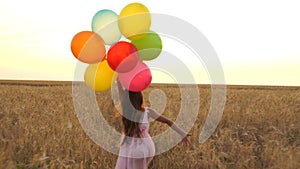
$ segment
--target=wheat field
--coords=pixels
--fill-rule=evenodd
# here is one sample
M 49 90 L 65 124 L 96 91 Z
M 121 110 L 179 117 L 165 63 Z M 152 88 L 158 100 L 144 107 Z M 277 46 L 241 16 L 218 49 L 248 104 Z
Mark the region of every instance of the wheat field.
M 187 147 L 179 144 L 166 152 L 155 156 L 149 168 L 154 169 L 180 169 L 191 168 L 196 169 L 221 168 L 239 169 L 243 168 L 284 169 L 295 169 L 300 168 L 300 87 L 260 86 L 247 86 L 227 85 L 226 103 L 222 118 L 217 128 L 211 137 L 201 145 L 198 141 L 199 134 L 206 118 L 210 105 L 211 95 L 211 85 L 199 85 L 200 97 L 200 104 L 199 113 L 193 126 L 189 132 L 193 134 L 191 138 L 191 145 Z M 75 113 L 72 97 L 72 82 L 40 81 L 4 81 L 0 81 L 0 168 L 102 168 L 107 169 L 114 168 L 118 156 L 104 150 L 92 141 L 83 130 Z M 155 89 L 163 91 L 168 98 L 163 115 L 175 121 L 180 107 L 180 95 L 178 86 L 166 84 L 152 84 L 144 93 L 146 104 L 149 104 L 148 97 L 150 92 Z M 120 130 L 120 117 L 116 117 L 110 91 L 96 93 L 97 102 L 107 122 L 117 130 Z M 166 130 L 166 125 L 153 121 L 150 125 L 150 135 L 156 135 Z

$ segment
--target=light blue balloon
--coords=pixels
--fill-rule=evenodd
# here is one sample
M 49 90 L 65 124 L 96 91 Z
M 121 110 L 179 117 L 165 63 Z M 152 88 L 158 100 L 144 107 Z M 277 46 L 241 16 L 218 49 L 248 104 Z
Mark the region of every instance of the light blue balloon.
M 106 9 L 104 9 L 99 11 L 94 15 L 94 16 L 92 20 L 92 31 L 96 33 L 101 36 L 104 41 L 106 45 L 111 45 L 115 43 L 120 40 L 121 36 L 121 34 L 118 25 L 118 13 L 117 15 L 114 11 Z

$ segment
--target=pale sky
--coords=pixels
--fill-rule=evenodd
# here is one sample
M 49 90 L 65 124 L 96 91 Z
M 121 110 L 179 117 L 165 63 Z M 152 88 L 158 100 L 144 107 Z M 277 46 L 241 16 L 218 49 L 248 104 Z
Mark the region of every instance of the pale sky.
M 213 46 L 222 64 L 226 84 L 265 85 L 285 85 L 300 86 L 300 11 L 300 2 L 288 0 L 254 0 L 250 1 L 234 0 L 189 1 L 151 0 L 130 1 L 126 0 L 90 0 L 86 1 L 80 0 L 67 1 L 57 0 L 45 1 L 31 0 L 12 0 L 8 1 L 0 0 L 0 54 L 1 58 L 0 65 L 0 79 L 45 80 L 63 80 L 72 81 L 77 60 L 72 54 L 70 48 L 70 41 L 76 33 L 85 30 L 91 30 L 91 24 L 92 18 L 97 11 L 104 9 L 110 9 L 119 14 L 125 5 L 134 2 L 139 2 L 147 6 L 150 12 L 171 15 L 184 20 L 197 27 Z M 194 65 L 189 65 L 198 84 L 210 83 L 208 76 L 203 65 Z M 169 39 L 162 38 L 164 49 L 179 56 L 182 52 L 189 53 L 182 45 Z M 165 75 L 157 73 L 153 69 L 153 83 L 173 81 Z M 190 58 L 185 54 L 181 59 L 188 62 Z M 177 46 L 174 52 L 174 45 Z

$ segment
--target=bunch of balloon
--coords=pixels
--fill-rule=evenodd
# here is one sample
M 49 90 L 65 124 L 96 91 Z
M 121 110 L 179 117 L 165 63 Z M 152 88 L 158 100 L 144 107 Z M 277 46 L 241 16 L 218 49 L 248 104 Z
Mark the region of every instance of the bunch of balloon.
M 73 37 L 71 44 L 71 49 L 74 56 L 80 61 L 91 65 L 86 68 L 84 78 L 86 85 L 96 91 L 104 91 L 110 88 L 117 77 L 123 87 L 124 87 L 128 90 L 137 92 L 146 89 L 151 84 L 152 76 L 150 69 L 143 61 L 149 61 L 158 57 L 162 49 L 162 42 L 160 36 L 154 31 L 150 30 L 151 22 L 151 15 L 147 7 L 140 3 L 132 3 L 125 6 L 121 11 L 119 15 L 112 10 L 104 9 L 97 12 L 92 19 L 92 31 L 84 31 L 80 32 Z M 122 35 L 126 38 L 121 41 Z M 106 52 L 106 46 L 110 47 Z
M 71 50 L 74 56 L 80 61 L 84 63 L 89 64 L 86 69 L 84 73 L 84 80 L 86 85 L 90 88 L 98 92 L 104 91 L 110 89 L 112 85 L 116 78 L 116 72 L 112 69 L 108 63 L 107 58 L 107 51 L 106 46 L 112 44 L 116 42 L 121 38 L 121 34 L 118 27 L 118 15 L 111 10 L 104 9 L 97 12 L 93 17 L 91 26 L 93 30 L 87 31 L 83 31 L 76 34 L 73 38 L 71 42 Z
M 123 8 L 120 13 L 118 19 L 118 23 L 119 29 L 122 35 L 136 48 L 136 52 L 139 59 L 135 65 L 135 67 L 128 72 L 119 72 L 118 78 L 121 84 L 127 89 L 131 91 L 140 91 L 146 89 L 151 83 L 152 79 L 152 75 L 150 69 L 143 61 L 149 61 L 154 59 L 158 57 L 161 52 L 162 48 L 162 42 L 160 36 L 155 32 L 150 29 L 152 20 L 151 19 L 151 15 L 147 7 L 140 3 L 130 3 Z

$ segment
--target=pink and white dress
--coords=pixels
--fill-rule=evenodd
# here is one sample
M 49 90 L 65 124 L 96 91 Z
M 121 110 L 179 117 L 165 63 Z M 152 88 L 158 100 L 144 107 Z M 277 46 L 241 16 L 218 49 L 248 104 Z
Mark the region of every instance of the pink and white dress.
M 141 136 L 142 138 L 133 137 L 131 141 L 127 142 L 126 141 L 121 145 L 115 169 L 147 169 L 148 166 L 152 159 L 155 154 L 155 147 L 152 139 L 149 133 L 148 132 L 149 128 L 149 124 L 148 113 L 149 111 L 146 107 L 145 109 L 142 123 L 140 124 Z

